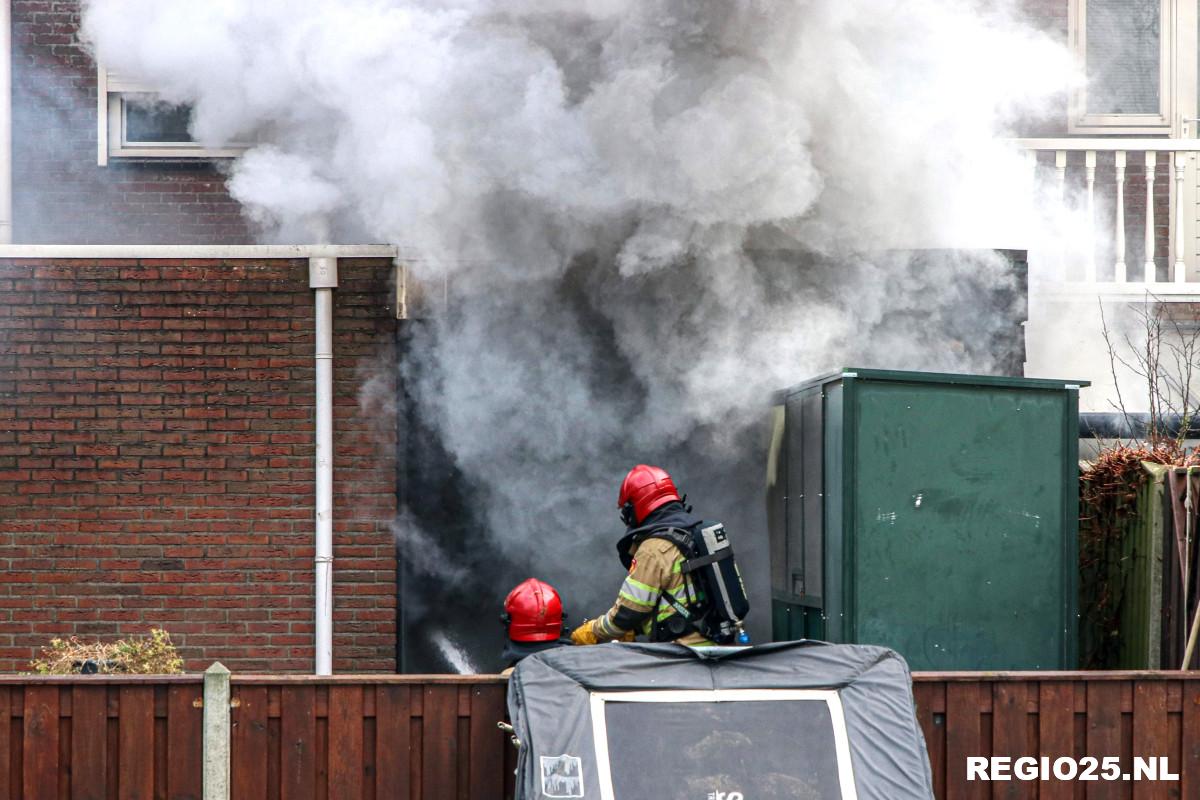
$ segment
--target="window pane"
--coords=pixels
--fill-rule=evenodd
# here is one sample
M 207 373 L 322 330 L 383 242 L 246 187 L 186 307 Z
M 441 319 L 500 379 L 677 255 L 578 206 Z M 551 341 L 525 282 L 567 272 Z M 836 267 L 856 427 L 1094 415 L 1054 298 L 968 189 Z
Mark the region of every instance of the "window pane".
M 782 800 L 786 799 L 839 800 L 841 796 L 832 720 L 827 703 L 820 700 L 786 700 L 782 701 L 686 702 L 605 702 L 605 716 L 613 787 L 616 798 L 656 798 L 663 800 L 715 797 L 740 791 L 746 800 Z
M 127 144 L 150 143 L 189 143 L 193 141 L 189 130 L 191 118 L 191 107 L 184 105 L 172 105 L 160 102 L 136 102 L 123 98 L 123 105 L 125 116 L 125 138 Z
M 1160 0 L 1086 0 L 1086 58 L 1088 77 L 1087 112 L 1097 114 L 1156 114 L 1160 112 Z

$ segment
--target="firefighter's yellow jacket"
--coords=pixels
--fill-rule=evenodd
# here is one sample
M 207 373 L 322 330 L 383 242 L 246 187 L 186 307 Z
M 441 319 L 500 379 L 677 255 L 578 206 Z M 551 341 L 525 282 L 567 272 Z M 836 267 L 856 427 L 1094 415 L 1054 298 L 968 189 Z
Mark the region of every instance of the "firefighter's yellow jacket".
M 668 591 L 689 610 L 695 608 L 700 598 L 692 580 L 682 573 L 684 558 L 680 550 L 671 542 L 658 538 L 647 538 L 634 546 L 632 564 L 628 575 L 621 586 L 615 603 L 608 612 L 591 623 L 592 632 L 598 641 L 609 641 L 624 637 L 630 630 L 649 636 L 656 622 L 664 621 L 677 613 L 662 593 L 664 589 Z M 673 641 L 694 646 L 712 643 L 699 633 L 691 632 Z

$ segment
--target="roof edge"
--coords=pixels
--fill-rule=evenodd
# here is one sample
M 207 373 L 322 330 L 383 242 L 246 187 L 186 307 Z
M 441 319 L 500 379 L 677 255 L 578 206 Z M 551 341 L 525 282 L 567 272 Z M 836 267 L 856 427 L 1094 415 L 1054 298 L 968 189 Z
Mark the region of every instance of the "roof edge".
M 0 244 L 0 259 L 169 259 L 291 259 L 321 257 L 344 258 L 401 258 L 401 248 L 394 245 L 372 244 L 248 244 L 226 245 L 130 244 Z
M 1091 382 L 1086 380 L 1033 378 L 987 375 L 875 369 L 848 366 L 840 369 L 824 372 L 773 393 L 773 402 L 777 404 L 793 394 L 847 378 L 852 378 L 880 382 L 927 383 L 949 385 L 969 385 L 1009 388 L 1066 390 L 1090 386 Z

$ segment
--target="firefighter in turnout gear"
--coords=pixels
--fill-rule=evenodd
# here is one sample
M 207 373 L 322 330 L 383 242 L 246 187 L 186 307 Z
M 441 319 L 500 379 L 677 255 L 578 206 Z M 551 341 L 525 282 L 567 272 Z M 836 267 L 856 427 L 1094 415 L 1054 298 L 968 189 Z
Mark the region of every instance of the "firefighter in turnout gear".
M 571 640 L 578 645 L 596 644 L 614 640 L 632 640 L 634 633 L 643 635 L 653 642 L 673 642 L 695 646 L 712 644 L 693 621 L 703 613 L 704 599 L 700 586 L 683 569 L 686 559 L 682 547 L 689 547 L 680 537 L 691 538 L 689 533 L 703 523 L 684 504 L 669 474 L 657 466 L 637 465 L 625 477 L 619 493 L 618 506 L 628 531 L 617 544 L 618 554 L 628 572 L 615 603 L 605 615 L 593 620 L 586 620 L 571 633 Z

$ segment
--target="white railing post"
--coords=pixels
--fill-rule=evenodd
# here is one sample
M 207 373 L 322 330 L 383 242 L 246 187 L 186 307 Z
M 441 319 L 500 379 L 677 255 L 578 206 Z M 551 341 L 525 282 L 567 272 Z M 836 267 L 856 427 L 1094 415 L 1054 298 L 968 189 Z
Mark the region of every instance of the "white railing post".
M 1146 151 L 1145 155 L 1146 177 L 1146 188 L 1145 245 L 1144 280 L 1147 283 L 1152 283 L 1156 281 L 1155 249 L 1154 210 L 1154 190 L 1156 159 L 1156 151 Z
M 1057 208 L 1056 212 L 1058 219 L 1065 220 L 1067 216 L 1065 191 L 1067 160 L 1067 150 L 1055 150 L 1055 164 L 1057 188 Z M 1060 237 L 1057 242 L 1056 255 L 1057 264 L 1055 270 L 1058 280 L 1064 281 L 1069 280 L 1068 259 L 1069 249 L 1067 237 Z
M 1065 187 L 1067 160 L 1067 152 L 1064 150 L 1057 150 L 1055 158 L 1055 164 L 1057 172 L 1057 178 L 1059 197 L 1060 202 L 1065 200 Z
M 1085 152 L 1085 159 L 1087 194 L 1088 229 L 1085 279 L 1089 282 L 1097 282 L 1097 268 L 1095 254 L 1095 210 L 1094 195 L 1096 164 L 1096 151 L 1089 150 Z
M 1186 242 L 1184 233 L 1185 207 L 1184 197 L 1185 185 L 1184 181 L 1187 155 L 1181 152 L 1176 152 L 1172 154 L 1175 178 L 1174 241 L 1175 256 L 1174 261 L 1174 279 L 1176 283 L 1183 283 L 1186 279 L 1185 250 Z
M 1127 281 L 1125 229 L 1124 190 L 1126 162 L 1126 151 L 1115 151 L 1116 198 L 1116 222 L 1115 241 L 1116 259 L 1114 280 L 1119 283 L 1123 283 Z
M 1027 175 L 1028 189 L 1030 197 L 1038 197 L 1040 186 L 1038 180 L 1038 151 L 1033 149 L 1027 149 L 1024 153 Z
M 1102 237 L 1107 223 L 1096 221 L 1095 215 L 1104 198 L 1097 198 L 1096 178 L 1100 162 L 1112 152 L 1116 201 L 1112 213 L 1114 251 L 1112 281 L 1119 283 L 1200 282 L 1200 276 L 1191 273 L 1191 259 L 1199 253 L 1189 232 L 1198 198 L 1192 189 L 1189 170 L 1197 167 L 1200 139 L 1186 139 L 1069 137 L 1018 138 L 1009 140 L 1023 151 L 1033 190 L 1048 217 L 1065 220 L 1067 207 L 1083 204 L 1067 197 L 1068 169 L 1078 153 L 1084 169 L 1080 181 L 1086 189 L 1087 227 L 1070 235 L 1046 242 L 1047 251 L 1041 254 L 1047 263 L 1046 280 L 1071 280 L 1089 284 L 1110 280 L 1106 269 L 1103 277 L 1099 274 L 1108 244 Z M 1126 193 L 1128 169 L 1145 165 L 1144 250 L 1140 274 L 1130 273 L 1128 227 L 1139 223 L 1128 218 Z M 1155 192 L 1160 158 L 1165 158 L 1164 170 L 1168 200 L 1163 208 L 1158 207 Z M 1056 187 L 1051 188 L 1049 176 L 1042 171 L 1052 153 Z M 1157 257 L 1163 258 L 1166 274 L 1160 278 Z M 1156 223 L 1161 225 L 1165 246 L 1160 243 Z M 1135 212 L 1141 200 L 1134 198 Z M 1086 255 L 1078 249 L 1087 246 Z M 1057 202 L 1052 198 L 1057 188 Z M 1052 264 L 1057 254 L 1058 265 Z

